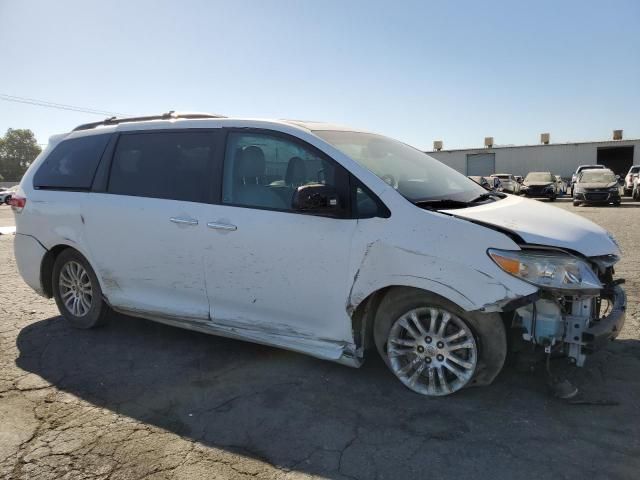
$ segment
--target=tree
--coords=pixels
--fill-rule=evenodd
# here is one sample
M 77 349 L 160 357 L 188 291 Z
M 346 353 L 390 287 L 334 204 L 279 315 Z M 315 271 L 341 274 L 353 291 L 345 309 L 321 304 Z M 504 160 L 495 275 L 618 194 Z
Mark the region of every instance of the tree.
M 0 175 L 7 181 L 20 181 L 29 166 L 41 151 L 33 132 L 28 129 L 13 129 L 9 128 L 3 137 L 0 137 Z

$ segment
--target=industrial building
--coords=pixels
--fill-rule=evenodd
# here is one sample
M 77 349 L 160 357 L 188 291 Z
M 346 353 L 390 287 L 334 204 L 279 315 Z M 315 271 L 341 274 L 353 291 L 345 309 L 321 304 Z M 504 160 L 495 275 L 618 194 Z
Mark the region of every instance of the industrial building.
M 509 173 L 523 176 L 532 171 L 547 171 L 569 178 L 578 166 L 584 164 L 603 164 L 621 176 L 625 176 L 631 166 L 640 164 L 640 139 L 630 140 L 622 140 L 622 130 L 615 130 L 613 136 L 614 140 L 572 143 L 560 143 L 554 144 L 549 142 L 549 134 L 541 134 L 541 143 L 537 145 L 509 146 L 494 146 L 492 137 L 485 138 L 485 147 L 472 149 L 443 150 L 441 141 L 434 141 L 434 151 L 425 152 L 467 176 L 485 176 L 495 173 Z

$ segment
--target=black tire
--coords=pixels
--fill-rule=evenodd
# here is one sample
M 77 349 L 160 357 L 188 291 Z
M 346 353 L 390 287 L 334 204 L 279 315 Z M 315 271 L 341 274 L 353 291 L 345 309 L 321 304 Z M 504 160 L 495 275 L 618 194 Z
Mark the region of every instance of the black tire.
M 460 319 L 469 329 L 473 334 L 477 347 L 477 363 L 472 377 L 463 387 L 489 385 L 501 371 L 505 361 L 507 349 L 505 326 L 499 314 L 483 314 L 465 311 L 451 302 L 438 295 L 418 289 L 417 288 L 395 288 L 385 295 L 377 311 L 373 331 L 376 347 L 381 357 L 393 373 L 393 369 L 387 353 L 387 343 L 392 327 L 397 320 L 411 310 L 418 308 L 430 307 L 445 310 Z M 405 384 L 409 389 L 416 390 Z
M 573 205 L 577 207 L 578 206 L 580 206 L 580 202 L 575 200 L 573 201 Z
M 12 197 L 12 195 L 11 197 L 10 195 L 5 197 L 4 202 L 7 205 L 9 205 L 10 201 Z
M 613 202 L 613 206 L 616 207 L 620 207 L 621 203 L 620 201 L 615 201 L 617 202 Z
M 554 195 L 550 197 L 549 196 L 549 201 L 552 202 L 554 202 L 556 200 L 556 196 Z
M 110 310 L 103 298 L 100 285 L 94 271 L 87 260 L 77 251 L 70 247 L 59 254 L 54 263 L 52 277 L 52 289 L 57 306 L 62 316 L 74 327 L 84 329 L 93 328 L 104 324 L 107 322 Z M 63 295 L 67 295 L 70 293 L 68 289 L 63 292 L 66 287 L 61 285 L 61 273 L 68 264 L 71 265 L 79 264 L 84 270 L 89 279 L 91 292 L 88 311 L 81 315 L 76 315 L 68 308 L 63 299 Z

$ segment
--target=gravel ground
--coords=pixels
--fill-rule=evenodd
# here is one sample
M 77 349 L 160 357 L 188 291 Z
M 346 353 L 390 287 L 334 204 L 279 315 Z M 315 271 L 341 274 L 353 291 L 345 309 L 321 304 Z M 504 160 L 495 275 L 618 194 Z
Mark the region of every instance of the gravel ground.
M 555 204 L 590 218 L 615 234 L 625 252 L 617 275 L 626 278 L 629 306 L 626 325 L 619 340 L 590 358 L 586 368 L 571 371 L 584 399 L 617 403 L 613 405 L 569 405 L 547 395 L 543 371 L 522 373 L 509 365 L 491 387 L 466 390 L 447 399 L 424 399 L 401 386 L 374 356 L 360 369 L 352 369 L 289 352 L 167 327 L 140 319 L 117 316 L 105 328 L 89 331 L 73 330 L 60 319 L 53 301 L 38 297 L 20 279 L 13 259 L 13 236 L 0 236 L 0 479 L 171 479 L 228 478 L 295 479 L 313 476 L 332 479 L 469 478 L 513 479 L 526 478 L 638 478 L 640 465 L 640 257 L 636 249 L 640 238 L 639 205 L 625 202 L 621 208 L 574 207 L 565 199 Z M 10 225 L 9 208 L 0 206 L 0 225 Z

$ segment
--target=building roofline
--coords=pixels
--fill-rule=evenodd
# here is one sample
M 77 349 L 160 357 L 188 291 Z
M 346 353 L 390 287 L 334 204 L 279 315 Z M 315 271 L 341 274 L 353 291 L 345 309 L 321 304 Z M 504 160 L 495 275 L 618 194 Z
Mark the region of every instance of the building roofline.
M 454 149 L 432 150 L 425 150 L 424 153 L 440 153 L 467 152 L 473 151 L 476 152 L 491 152 L 495 150 L 514 149 L 521 148 L 542 147 L 547 148 L 551 147 L 570 146 L 575 146 L 597 144 L 605 144 L 616 145 L 625 144 L 631 142 L 640 142 L 640 138 L 636 139 L 608 140 L 581 142 L 551 143 L 547 144 L 508 145 L 503 146 L 483 147 L 478 147 Z

